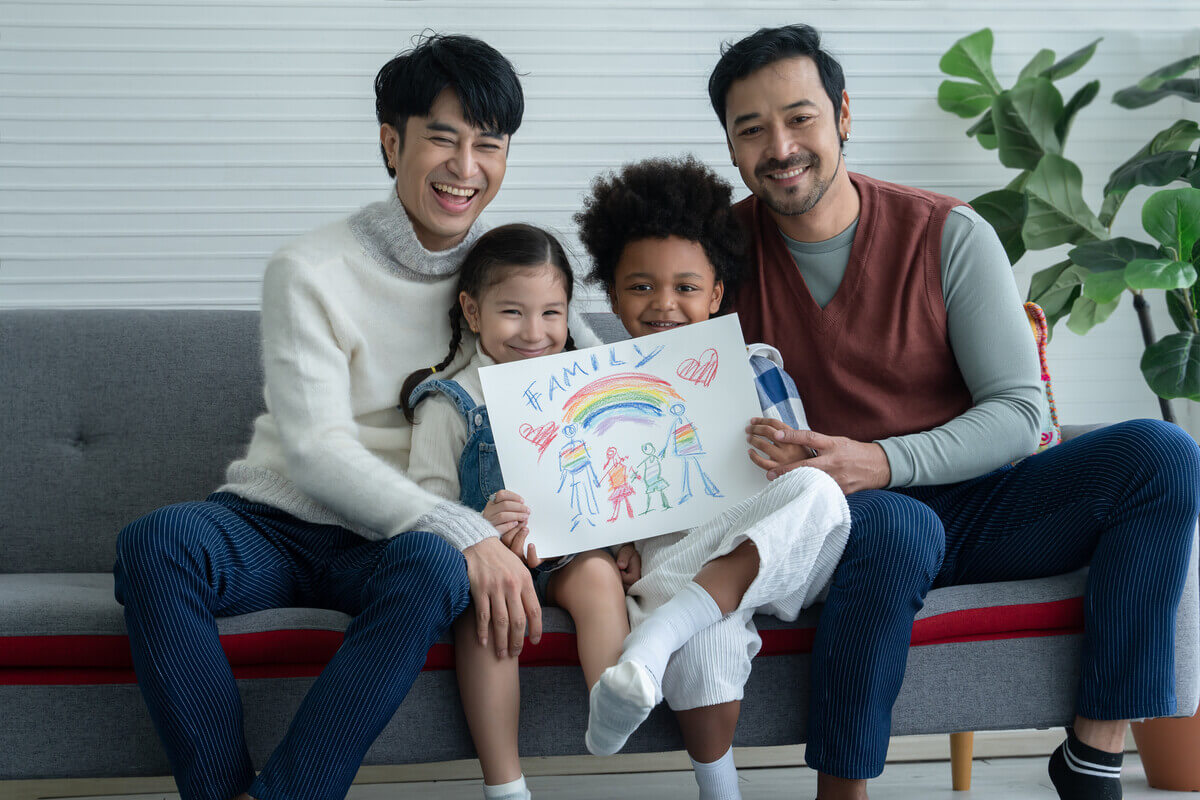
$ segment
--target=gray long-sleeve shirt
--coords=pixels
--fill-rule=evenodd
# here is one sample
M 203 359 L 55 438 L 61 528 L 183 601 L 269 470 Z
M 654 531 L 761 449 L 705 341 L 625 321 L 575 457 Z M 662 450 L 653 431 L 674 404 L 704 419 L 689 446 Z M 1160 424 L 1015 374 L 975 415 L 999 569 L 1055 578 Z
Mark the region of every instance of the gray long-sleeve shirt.
M 950 346 L 975 406 L 945 424 L 924 432 L 878 440 L 890 462 L 891 487 L 944 484 L 976 477 L 1032 452 L 1036 448 L 1042 415 L 1040 374 L 1036 349 L 1006 255 L 992 227 L 974 211 L 962 205 L 951 210 L 943 229 L 941 247 L 941 272 Z M 814 300 L 823 307 L 830 302 L 844 278 L 858 221 L 830 240 L 809 243 L 783 238 Z

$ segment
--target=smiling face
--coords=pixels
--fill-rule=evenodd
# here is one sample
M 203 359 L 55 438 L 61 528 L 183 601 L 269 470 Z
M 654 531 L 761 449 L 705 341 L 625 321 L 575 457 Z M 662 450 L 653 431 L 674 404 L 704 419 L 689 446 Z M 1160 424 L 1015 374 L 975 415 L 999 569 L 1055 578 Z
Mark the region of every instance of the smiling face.
M 726 95 L 726 131 L 731 155 L 747 187 L 764 202 L 785 230 L 805 227 L 800 221 L 788 219 L 818 211 L 816 216 L 837 217 L 837 224 L 846 223 L 822 238 L 836 235 L 858 214 L 857 200 L 842 161 L 842 140 L 850 131 L 849 97 L 843 92 L 841 110 L 838 114 L 824 88 L 814 61 L 805 55 L 776 61 L 732 83 Z
M 478 335 L 480 349 L 497 363 L 505 363 L 563 351 L 568 334 L 567 318 L 568 299 L 561 270 L 548 263 L 540 266 L 514 269 L 500 282 L 484 290 L 478 300 L 463 291 L 458 298 L 468 325 Z
M 481 129 L 466 122 L 460 100 L 452 87 L 447 87 L 439 93 L 426 116 L 413 116 L 406 119 L 403 140 L 391 124 L 381 125 L 381 141 L 389 162 L 396 170 L 396 193 L 412 222 L 418 241 L 429 251 L 440 251 L 457 245 L 483 210 L 498 192 L 505 173 L 509 136 Z
M 676 236 L 649 238 L 630 241 L 624 248 L 616 266 L 610 297 L 611 308 L 634 338 L 706 320 L 719 310 L 724 292 L 723 283 L 716 279 L 716 273 L 701 244 Z

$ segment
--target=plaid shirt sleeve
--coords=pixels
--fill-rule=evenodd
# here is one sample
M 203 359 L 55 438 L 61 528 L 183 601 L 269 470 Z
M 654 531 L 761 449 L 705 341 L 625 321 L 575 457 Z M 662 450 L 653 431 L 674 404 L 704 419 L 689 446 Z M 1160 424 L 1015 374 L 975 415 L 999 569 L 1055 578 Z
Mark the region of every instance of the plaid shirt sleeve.
M 797 430 L 808 430 L 808 424 L 797 388 L 793 380 L 781 366 L 782 359 L 776 350 L 766 345 L 753 345 L 748 348 L 750 364 L 755 375 L 755 386 L 764 417 L 777 419 Z

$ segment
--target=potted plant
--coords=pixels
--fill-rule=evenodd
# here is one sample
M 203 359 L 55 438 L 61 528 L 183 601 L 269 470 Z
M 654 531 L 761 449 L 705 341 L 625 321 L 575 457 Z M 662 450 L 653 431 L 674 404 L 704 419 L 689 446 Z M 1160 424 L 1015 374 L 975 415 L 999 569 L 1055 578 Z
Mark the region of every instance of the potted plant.
M 1011 88 L 1002 88 L 990 64 L 994 36 L 987 27 L 957 41 L 939 62 L 943 72 L 968 81 L 946 80 L 939 86 L 938 105 L 957 116 L 978 119 L 965 131 L 987 149 L 995 150 L 1002 164 L 1019 171 L 1008 185 L 975 198 L 970 204 L 995 227 L 1013 265 L 1028 251 L 1074 243 L 1067 258 L 1034 274 L 1027 298 L 1043 307 L 1050 329 L 1065 316 L 1070 330 L 1082 335 L 1111 316 L 1126 291 L 1132 294 L 1146 348 L 1140 367 L 1149 386 L 1159 397 L 1164 419 L 1174 421 L 1169 398 L 1200 399 L 1200 329 L 1196 289 L 1200 224 L 1200 171 L 1193 145 L 1200 137 L 1200 126 L 1193 120 L 1180 120 L 1156 134 L 1140 150 L 1114 169 L 1104 190 L 1098 215 L 1089 207 L 1082 193 L 1082 173 L 1063 153 L 1075 116 L 1099 95 L 1100 81 L 1089 81 L 1065 101 L 1055 82 L 1080 70 L 1094 55 L 1099 39 L 1059 60 L 1049 49 L 1040 50 L 1020 72 Z M 1200 102 L 1200 79 L 1183 77 L 1200 67 L 1200 54 L 1173 62 L 1114 94 L 1113 102 L 1125 108 L 1138 108 L 1172 96 Z M 1157 193 L 1142 205 L 1142 223 L 1152 242 L 1110 236 L 1112 225 L 1129 192 L 1137 186 L 1163 186 L 1178 182 L 1189 185 L 1183 189 Z M 1151 323 L 1146 293 L 1161 291 L 1177 332 L 1157 340 Z
M 944 110 L 976 121 L 965 131 L 985 148 L 995 150 L 1002 165 L 1019 171 L 1007 186 L 973 199 L 970 205 L 994 226 L 1013 265 L 1028 251 L 1073 244 L 1066 259 L 1033 274 L 1028 299 L 1043 307 L 1050 328 L 1065 316 L 1069 330 L 1082 335 L 1111 316 L 1126 291 L 1132 294 L 1145 347 L 1140 366 L 1147 384 L 1158 396 L 1164 420 L 1174 421 L 1170 398 L 1200 399 L 1200 297 L 1196 287 L 1200 260 L 1200 156 L 1192 147 L 1200 137 L 1200 124 L 1185 118 L 1154 134 L 1148 143 L 1112 171 L 1097 214 L 1084 201 L 1081 170 L 1063 154 L 1075 116 L 1099 95 L 1100 81 L 1088 81 L 1065 102 L 1055 82 L 1080 70 L 1094 55 L 1099 39 L 1059 60 L 1051 50 L 1041 49 L 1020 72 L 1011 88 L 1003 89 L 994 74 L 991 61 L 993 34 L 986 28 L 959 39 L 940 61 L 942 71 L 960 80 L 945 80 L 938 89 L 938 103 Z M 1149 720 L 1132 726 L 1150 785 L 1161 789 L 1200 791 L 1200 714 L 1190 718 Z M 1184 76 L 1200 67 L 1200 54 L 1170 63 L 1114 94 L 1111 102 L 1132 110 L 1171 96 L 1200 102 L 1200 79 Z M 1129 192 L 1137 186 L 1163 187 L 1176 182 L 1187 186 L 1155 192 L 1141 206 L 1141 223 L 1151 242 L 1111 236 L 1112 225 Z M 1158 340 L 1151 324 L 1147 296 L 1160 291 L 1176 331 Z

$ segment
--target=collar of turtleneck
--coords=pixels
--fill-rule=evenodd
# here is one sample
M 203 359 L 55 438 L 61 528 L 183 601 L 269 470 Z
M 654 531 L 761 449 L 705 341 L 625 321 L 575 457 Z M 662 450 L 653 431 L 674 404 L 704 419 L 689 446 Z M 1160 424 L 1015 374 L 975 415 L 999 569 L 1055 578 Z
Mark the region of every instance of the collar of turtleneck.
M 375 261 L 399 276 L 413 281 L 434 282 L 446 278 L 458 270 L 467 251 L 481 233 L 481 225 L 474 223 L 461 243 L 449 249 L 435 252 L 425 249 L 418 240 L 411 222 L 403 206 L 393 190 L 388 199 L 365 206 L 350 217 L 349 225 L 358 242 Z

